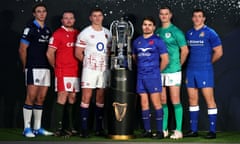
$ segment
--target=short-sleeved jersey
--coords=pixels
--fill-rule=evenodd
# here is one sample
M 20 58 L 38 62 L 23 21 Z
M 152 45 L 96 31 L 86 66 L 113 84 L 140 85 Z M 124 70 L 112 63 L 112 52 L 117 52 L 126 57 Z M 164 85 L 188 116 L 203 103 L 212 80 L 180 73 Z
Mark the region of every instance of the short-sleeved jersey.
M 184 33 L 178 28 L 172 24 L 171 24 L 166 28 L 158 28 L 156 31 L 156 35 L 157 35 L 161 38 L 162 38 L 167 47 L 169 58 L 169 63 L 166 68 L 161 72 L 163 73 L 172 73 L 177 72 L 181 70 L 180 53 L 180 48 L 187 45 L 187 44 Z
M 56 74 L 63 73 L 64 76 L 76 76 L 80 75 L 78 73 L 78 61 L 75 56 L 74 51 L 75 53 L 75 42 L 79 31 L 75 29 L 73 30 L 69 30 L 62 26 L 62 27 L 56 30 L 53 34 L 49 41 L 49 47 L 55 48 L 56 50 L 55 70 L 55 72 Z
M 137 65 L 138 71 L 137 75 L 138 79 L 144 78 L 142 79 L 149 78 L 156 78 L 160 77 L 160 60 L 161 62 L 160 55 L 168 52 L 165 44 L 164 43 L 162 39 L 155 35 L 152 35 L 152 36 L 148 38 L 144 38 L 143 36 L 140 36 L 134 40 L 133 45 L 133 54 L 136 56 L 137 60 Z
M 188 31 L 186 35 L 187 43 L 188 41 L 189 51 L 190 51 L 188 60 L 187 67 L 189 69 L 201 70 L 206 69 L 211 69 L 212 67 L 212 58 L 213 48 L 215 48 L 217 46 L 221 45 L 221 41 L 219 37 L 215 31 L 205 25 L 201 29 L 197 30 L 196 30 L 193 28 Z
M 50 66 L 47 59 L 46 54 L 46 53 L 48 46 L 49 39 L 51 36 L 51 32 L 49 28 L 45 26 L 42 29 L 36 20 L 33 21 L 33 22 L 27 25 L 24 29 L 20 42 L 28 45 L 27 51 L 27 55 L 26 68 L 49 68 Z
M 88 26 L 79 34 L 77 38 L 76 45 L 77 47 L 84 48 L 84 53 L 83 68 L 99 71 L 104 71 L 107 69 L 108 65 L 108 49 L 111 42 L 111 34 L 109 30 L 103 27 L 101 31 L 97 31 L 92 28 L 92 26 Z

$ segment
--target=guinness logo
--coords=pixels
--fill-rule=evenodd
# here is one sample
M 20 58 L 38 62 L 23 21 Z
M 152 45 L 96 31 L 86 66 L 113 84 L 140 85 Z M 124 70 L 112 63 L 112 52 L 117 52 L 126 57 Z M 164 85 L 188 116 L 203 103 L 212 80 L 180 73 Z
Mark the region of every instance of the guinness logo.
M 123 104 L 117 102 L 113 102 L 113 104 L 112 104 L 114 108 L 115 116 L 117 121 L 121 122 L 125 116 L 126 115 L 127 107 L 127 103 L 123 103 Z

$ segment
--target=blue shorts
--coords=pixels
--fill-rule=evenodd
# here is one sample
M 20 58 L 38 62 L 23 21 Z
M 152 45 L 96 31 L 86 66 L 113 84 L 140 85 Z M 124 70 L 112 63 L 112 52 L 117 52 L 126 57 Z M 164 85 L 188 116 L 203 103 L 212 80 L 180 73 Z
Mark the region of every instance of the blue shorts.
M 158 78 L 154 78 L 138 79 L 137 82 L 137 93 L 151 93 L 162 92 L 162 86 L 161 79 L 160 77 Z
M 189 88 L 199 88 L 214 87 L 214 77 L 213 70 L 211 69 L 209 70 L 187 70 L 186 73 L 186 86 Z

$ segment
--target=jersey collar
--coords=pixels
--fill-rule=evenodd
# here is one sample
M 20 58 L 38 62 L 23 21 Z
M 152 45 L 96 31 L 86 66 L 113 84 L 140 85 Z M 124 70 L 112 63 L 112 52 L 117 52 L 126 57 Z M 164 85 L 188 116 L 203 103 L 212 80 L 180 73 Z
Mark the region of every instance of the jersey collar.
M 32 22 L 39 28 L 41 28 L 40 24 L 38 23 L 36 19 Z M 43 28 L 45 28 L 45 23 L 44 26 Z

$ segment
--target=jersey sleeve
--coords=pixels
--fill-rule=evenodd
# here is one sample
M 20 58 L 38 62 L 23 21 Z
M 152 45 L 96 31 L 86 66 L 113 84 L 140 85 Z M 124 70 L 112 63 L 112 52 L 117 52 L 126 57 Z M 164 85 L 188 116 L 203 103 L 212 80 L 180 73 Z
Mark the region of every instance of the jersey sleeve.
M 132 44 L 132 54 L 136 55 L 137 53 L 136 44 L 136 40 L 134 40 Z
M 31 35 L 32 31 L 31 33 L 31 27 L 30 26 L 26 26 L 23 31 L 20 41 L 22 43 L 29 45 L 31 40 Z
M 77 47 L 86 48 L 87 44 L 87 40 L 86 37 L 84 29 L 82 32 L 81 31 L 77 37 L 77 39 L 75 45 Z
M 49 45 L 47 46 L 57 49 L 58 48 L 60 44 L 60 40 L 57 32 L 54 32 L 52 36 L 49 40 Z
M 175 33 L 174 31 L 174 35 L 177 43 L 179 47 L 182 47 L 187 45 L 187 44 L 184 34 L 181 30 L 177 29 Z
M 209 41 L 212 48 L 213 48 L 217 46 L 221 45 L 221 41 L 217 33 L 213 30 L 210 31 Z

